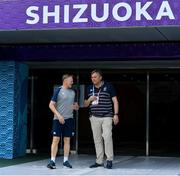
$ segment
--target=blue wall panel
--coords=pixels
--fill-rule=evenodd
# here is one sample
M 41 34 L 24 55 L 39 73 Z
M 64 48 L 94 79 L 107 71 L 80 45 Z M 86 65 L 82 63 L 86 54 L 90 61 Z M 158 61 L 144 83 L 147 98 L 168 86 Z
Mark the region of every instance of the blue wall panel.
M 27 116 L 27 86 L 28 68 L 24 65 L 11 61 L 6 62 L 0 62 L 0 158 L 12 158 L 24 155 L 26 150 L 26 146 Z
M 16 70 L 16 77 L 15 88 L 16 86 L 15 93 L 15 101 L 16 109 L 15 107 L 16 113 L 16 117 L 14 117 L 14 157 L 22 156 L 24 155 L 26 151 L 27 137 L 27 92 L 28 74 L 28 69 L 26 65 L 18 64 Z

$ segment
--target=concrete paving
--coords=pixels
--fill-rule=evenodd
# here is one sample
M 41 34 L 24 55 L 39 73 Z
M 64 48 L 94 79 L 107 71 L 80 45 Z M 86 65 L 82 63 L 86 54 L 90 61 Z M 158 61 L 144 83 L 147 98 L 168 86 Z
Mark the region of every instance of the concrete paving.
M 26 175 L 46 175 L 56 176 L 63 175 L 91 175 L 89 176 L 96 175 L 151 175 L 155 176 L 160 175 L 169 175 L 174 176 L 172 175 L 180 176 L 180 158 L 172 157 L 152 157 L 120 156 L 116 156 L 113 162 L 113 169 L 108 169 L 101 167 L 92 169 L 88 167 L 95 162 L 95 156 L 91 155 L 71 155 L 69 160 L 73 167 L 72 169 L 63 168 L 62 164 L 63 160 L 62 156 L 57 158 L 56 165 L 57 169 L 50 170 L 46 166 L 49 160 L 44 160 L 15 165 L 6 167 L 0 168 L 0 175 L 19 175 L 17 176 Z

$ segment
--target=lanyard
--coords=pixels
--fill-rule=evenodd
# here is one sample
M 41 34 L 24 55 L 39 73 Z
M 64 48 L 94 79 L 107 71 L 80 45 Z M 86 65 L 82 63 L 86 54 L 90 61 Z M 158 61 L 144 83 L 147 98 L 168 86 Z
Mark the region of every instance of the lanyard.
M 93 96 L 95 96 L 95 89 L 93 84 Z M 101 87 L 99 91 L 97 94 L 98 98 L 99 96 L 101 91 Z

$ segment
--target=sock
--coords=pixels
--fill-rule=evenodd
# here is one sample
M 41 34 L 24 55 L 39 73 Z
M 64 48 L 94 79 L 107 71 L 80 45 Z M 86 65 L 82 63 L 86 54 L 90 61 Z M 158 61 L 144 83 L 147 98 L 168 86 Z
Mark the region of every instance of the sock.
M 51 157 L 51 159 L 54 163 L 55 161 L 55 157 Z
M 66 156 L 64 156 L 64 162 L 68 161 L 68 157 Z

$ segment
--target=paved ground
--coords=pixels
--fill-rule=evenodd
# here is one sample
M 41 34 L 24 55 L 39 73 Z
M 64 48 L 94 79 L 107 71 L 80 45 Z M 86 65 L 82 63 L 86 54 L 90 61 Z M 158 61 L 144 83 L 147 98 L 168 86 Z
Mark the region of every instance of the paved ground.
M 63 168 L 62 163 L 63 157 L 57 157 L 57 169 L 51 170 L 46 167 L 48 160 L 43 160 L 37 161 L 11 166 L 0 168 L 0 175 L 19 175 L 17 176 L 26 175 L 34 175 L 32 176 L 39 175 L 66 175 L 154 175 L 180 175 L 180 158 L 172 157 L 174 158 L 168 157 L 145 157 L 123 156 L 116 156 L 114 162 L 113 169 L 109 170 L 103 167 L 94 169 L 89 169 L 89 165 L 93 164 L 95 156 L 89 155 L 73 155 L 70 157 L 70 161 L 74 168 L 72 169 Z

